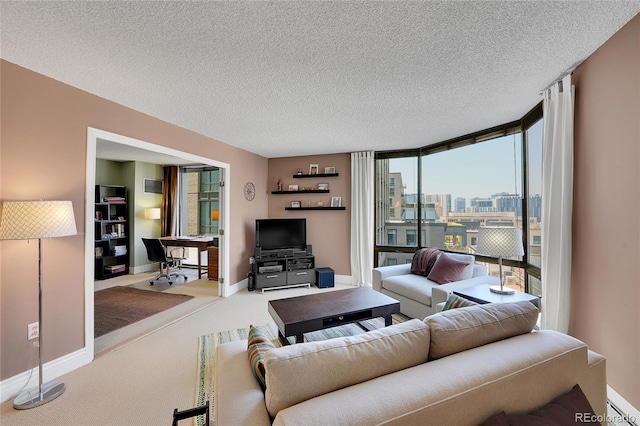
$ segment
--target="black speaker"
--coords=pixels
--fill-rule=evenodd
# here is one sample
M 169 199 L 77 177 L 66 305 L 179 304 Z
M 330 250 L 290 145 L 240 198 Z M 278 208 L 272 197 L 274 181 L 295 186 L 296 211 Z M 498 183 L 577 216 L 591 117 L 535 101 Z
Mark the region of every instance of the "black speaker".
M 306 252 L 308 256 L 312 255 L 312 245 L 307 245 L 306 248 Z
M 254 252 L 254 256 L 256 260 L 261 260 L 262 252 L 261 247 L 256 247 Z
M 255 289 L 254 272 L 249 272 L 248 275 L 248 291 L 252 291 Z

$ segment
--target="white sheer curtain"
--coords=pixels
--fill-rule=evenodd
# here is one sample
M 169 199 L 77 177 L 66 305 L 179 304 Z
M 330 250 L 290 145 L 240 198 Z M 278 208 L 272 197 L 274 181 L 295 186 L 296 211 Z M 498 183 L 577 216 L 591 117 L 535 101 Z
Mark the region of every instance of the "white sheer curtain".
M 563 79 L 544 92 L 543 112 L 544 122 L 543 157 L 542 232 L 542 256 L 541 260 L 542 278 L 542 306 L 541 327 L 567 333 L 569 325 L 572 248 L 573 149 L 574 137 L 574 88 L 571 84 L 571 76 L 567 75 Z
M 374 152 L 358 152 L 351 154 L 351 246 L 350 252 L 352 284 L 359 286 L 372 286 L 374 222 Z

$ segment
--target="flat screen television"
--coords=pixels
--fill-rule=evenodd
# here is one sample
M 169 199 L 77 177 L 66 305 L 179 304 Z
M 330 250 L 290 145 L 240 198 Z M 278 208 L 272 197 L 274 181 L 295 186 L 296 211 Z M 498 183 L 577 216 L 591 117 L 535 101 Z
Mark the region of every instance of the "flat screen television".
M 256 246 L 264 250 L 284 249 L 295 248 L 305 249 L 306 245 L 306 218 L 293 218 L 291 219 L 256 219 Z

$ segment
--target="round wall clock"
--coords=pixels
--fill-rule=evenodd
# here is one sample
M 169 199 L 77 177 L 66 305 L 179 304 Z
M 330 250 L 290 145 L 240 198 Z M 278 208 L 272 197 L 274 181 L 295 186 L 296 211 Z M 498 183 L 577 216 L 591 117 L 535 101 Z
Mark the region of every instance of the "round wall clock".
M 246 199 L 250 201 L 254 199 L 255 195 L 255 186 L 252 182 L 248 182 L 245 184 L 244 191 L 244 195 Z

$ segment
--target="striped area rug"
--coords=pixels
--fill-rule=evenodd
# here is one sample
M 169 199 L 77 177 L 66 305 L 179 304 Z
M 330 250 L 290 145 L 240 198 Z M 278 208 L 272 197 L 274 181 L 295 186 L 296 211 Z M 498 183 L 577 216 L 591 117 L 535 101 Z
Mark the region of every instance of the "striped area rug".
M 202 406 L 209 400 L 211 425 L 205 425 L 204 415 L 194 418 L 194 426 L 214 426 L 214 390 L 213 386 L 215 375 L 215 349 L 216 345 L 232 341 L 248 339 L 248 328 L 237 329 L 204 335 L 199 338 L 197 389 L 194 406 Z M 376 318 L 354 323 L 304 334 L 304 342 L 310 342 L 365 333 L 367 329 L 376 329 L 384 326 L 384 318 Z M 274 323 L 258 326 L 278 348 L 282 345 L 278 337 L 277 327 Z M 410 319 L 402 314 L 393 314 L 393 324 L 401 323 Z M 290 337 L 289 341 L 295 344 L 295 337 Z

